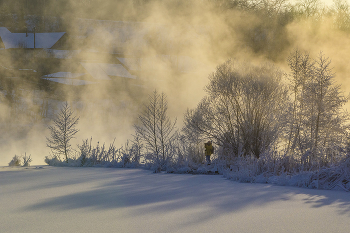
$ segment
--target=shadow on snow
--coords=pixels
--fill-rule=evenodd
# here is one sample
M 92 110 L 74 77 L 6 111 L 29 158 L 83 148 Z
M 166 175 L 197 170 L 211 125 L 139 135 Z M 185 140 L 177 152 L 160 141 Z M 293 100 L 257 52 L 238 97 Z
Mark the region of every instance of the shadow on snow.
M 293 200 L 296 195 L 303 195 L 303 202 L 315 208 L 331 205 L 335 205 L 339 214 L 350 214 L 350 196 L 347 192 L 305 189 L 293 187 L 283 187 L 264 184 L 249 184 L 233 182 L 218 176 L 175 174 L 154 174 L 147 170 L 133 169 L 73 168 L 59 168 L 55 169 L 44 169 L 53 180 L 40 182 L 40 177 L 45 177 L 45 173 L 34 177 L 38 180 L 37 185 L 29 188 L 35 190 L 56 188 L 66 190 L 66 193 L 53 198 L 48 198 L 25 207 L 26 211 L 51 208 L 62 211 L 85 208 L 90 208 L 99 210 L 138 207 L 133 215 L 141 215 L 153 212 L 164 212 L 179 211 L 203 205 L 206 210 L 196 216 L 192 223 L 206 220 L 229 212 L 239 211 L 246 208 L 265 205 L 275 202 Z M 86 187 L 87 183 L 91 186 Z

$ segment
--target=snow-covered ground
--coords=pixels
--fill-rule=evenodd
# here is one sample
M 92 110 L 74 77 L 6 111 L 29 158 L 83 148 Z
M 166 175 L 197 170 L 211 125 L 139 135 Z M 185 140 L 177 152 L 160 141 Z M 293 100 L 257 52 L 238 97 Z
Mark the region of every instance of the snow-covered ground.
M 317 232 L 350 232 L 350 194 L 346 192 L 308 189 L 260 184 L 249 184 L 230 181 L 218 175 L 155 174 L 148 170 L 132 169 L 92 168 L 33 166 L 28 168 L 18 168 L 0 167 L 0 232 L 5 233 L 36 232 L 162 232 L 265 232 L 269 233 L 278 232 Z

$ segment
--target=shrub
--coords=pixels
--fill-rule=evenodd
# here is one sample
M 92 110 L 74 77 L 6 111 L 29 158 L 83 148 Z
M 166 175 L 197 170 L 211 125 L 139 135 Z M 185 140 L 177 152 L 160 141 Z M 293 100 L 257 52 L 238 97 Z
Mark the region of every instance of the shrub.
M 21 161 L 20 156 L 15 155 L 9 163 L 9 166 L 21 166 Z
M 25 152 L 25 155 L 23 156 L 19 156 L 15 155 L 9 163 L 9 166 L 21 166 L 26 167 L 30 166 L 30 164 L 32 161 L 31 155 L 27 156 Z M 23 159 L 23 164 L 22 162 Z
M 26 167 L 30 166 L 30 164 L 32 161 L 31 155 L 27 156 L 25 152 L 25 155 L 22 157 L 23 161 L 23 165 L 21 166 Z

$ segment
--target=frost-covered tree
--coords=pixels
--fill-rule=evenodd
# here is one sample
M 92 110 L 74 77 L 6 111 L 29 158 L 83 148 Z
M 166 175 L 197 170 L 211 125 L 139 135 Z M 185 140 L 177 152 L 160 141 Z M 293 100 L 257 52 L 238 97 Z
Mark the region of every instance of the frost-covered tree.
M 307 119 L 309 115 L 307 112 L 308 107 L 306 101 L 307 85 L 311 82 L 314 74 L 314 62 L 307 53 L 303 53 L 298 50 L 296 50 L 290 54 L 287 60 L 289 66 L 291 70 L 289 77 L 290 85 L 290 91 L 292 102 L 291 113 L 289 118 L 289 122 L 288 141 L 287 152 L 294 152 L 295 148 L 299 148 L 303 154 L 305 151 L 305 139 L 303 139 L 303 134 L 305 137 L 305 126 L 304 124 Z
M 312 151 L 318 150 L 320 146 L 325 148 L 334 147 L 330 144 L 334 143 L 339 145 L 341 137 L 345 137 L 346 130 L 345 123 L 349 118 L 343 114 L 343 106 L 349 100 L 341 93 L 339 85 L 334 85 L 334 78 L 335 76 L 330 65 L 332 61 L 321 53 L 315 63 L 315 69 L 313 82 L 308 85 L 310 102 L 313 104 L 314 110 L 311 116 L 313 121 L 311 122 L 313 130 L 312 139 Z
M 340 86 L 334 84 L 334 74 L 330 66 L 331 62 L 329 58 L 320 53 L 319 57 L 315 60 L 311 59 L 309 55 L 296 50 L 289 57 L 288 62 L 291 69 L 290 80 L 291 93 L 293 105 L 289 120 L 290 131 L 289 131 L 287 151 L 292 153 L 298 151 L 303 155 L 313 155 L 307 158 L 309 162 L 311 158 L 315 159 L 316 155 L 322 151 L 329 151 L 325 153 L 321 153 L 325 156 L 332 150 L 344 147 L 346 141 L 348 128 L 346 124 L 349 118 L 348 114 L 343 110 L 343 106 L 348 100 L 340 90 Z
M 59 155 L 64 155 L 66 161 L 68 164 L 68 157 L 71 150 L 71 146 L 70 141 L 79 130 L 76 127 L 80 118 L 74 115 L 74 113 L 69 106 L 66 101 L 59 113 L 58 113 L 53 121 L 53 126 L 49 126 L 48 128 L 50 131 L 50 137 L 46 137 L 47 141 L 47 147 L 51 148 L 53 153 Z
M 159 166 L 158 169 L 165 165 L 165 163 L 168 157 L 169 145 L 171 141 L 175 135 L 175 125 L 176 121 L 172 122 L 169 117 L 167 113 L 168 108 L 168 104 L 166 99 L 166 95 L 163 93 L 160 94 L 155 90 L 152 95 L 149 95 L 149 101 L 147 105 L 145 105 L 143 110 L 139 116 L 139 124 L 135 125 L 135 129 L 137 134 L 144 143 L 147 150 L 151 152 L 154 156 L 156 165 Z
M 278 141 L 279 135 L 284 126 L 283 122 L 285 117 L 285 104 L 287 97 L 287 90 L 284 86 L 281 81 L 283 74 L 280 70 L 273 66 L 268 64 L 257 66 L 230 60 L 217 67 L 216 71 L 209 76 L 209 83 L 206 87 L 207 96 L 200 102 L 196 109 L 188 111 L 185 117 L 185 130 L 186 134 L 199 134 L 203 139 L 210 138 L 214 140 L 221 148 L 227 159 L 241 155 L 253 154 L 257 158 L 272 145 Z

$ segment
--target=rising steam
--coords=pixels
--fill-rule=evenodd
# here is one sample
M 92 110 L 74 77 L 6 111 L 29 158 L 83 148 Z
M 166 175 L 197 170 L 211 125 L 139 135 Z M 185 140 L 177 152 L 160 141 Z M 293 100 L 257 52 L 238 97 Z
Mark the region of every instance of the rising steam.
M 291 51 L 296 48 L 309 52 L 313 57 L 321 51 L 331 58 L 337 80 L 345 92 L 349 91 L 348 75 L 350 71 L 350 39 L 348 29 L 337 27 L 337 14 L 305 17 L 293 17 L 287 13 L 294 11 L 295 4 L 291 5 L 288 1 L 225 1 L 195 0 L 191 1 L 171 0 L 136 0 L 132 1 L 96 0 L 84 1 L 63 0 L 59 1 L 45 1 L 40 8 L 22 6 L 18 12 L 12 3 L 16 1 L 3 1 L 1 6 L 2 26 L 8 27 L 14 32 L 23 32 L 24 29 L 35 25 L 38 31 L 65 31 L 66 36 L 59 48 L 71 51 L 73 55 L 67 59 L 49 59 L 40 52 L 35 50 L 15 51 L 1 50 L 2 92 L 0 104 L 0 117 L 2 128 L 0 165 L 6 165 L 14 155 L 31 154 L 34 164 L 42 164 L 45 155 L 49 153 L 45 143 L 46 127 L 50 118 L 35 119 L 40 108 L 36 103 L 37 99 L 50 99 L 50 103 L 68 101 L 73 107 L 81 120 L 78 126 L 80 130 L 74 143 L 81 143 L 83 139 L 93 137 L 94 141 L 110 143 L 114 140 L 117 146 L 123 145 L 133 132 L 133 125 L 137 120 L 137 115 L 148 95 L 156 89 L 168 96 L 170 116 L 177 117 L 180 127 L 183 114 L 187 108 L 194 108 L 203 96 L 209 73 L 213 71 L 217 65 L 231 57 L 256 63 L 271 61 L 277 64 L 287 72 L 286 58 Z M 87 80 L 99 84 L 76 87 L 61 85 L 52 97 L 37 91 L 28 91 L 28 85 L 34 82 L 23 77 L 9 77 L 10 69 L 27 69 L 38 74 L 30 74 L 38 79 L 47 74 L 58 72 L 83 73 L 82 63 L 97 63 L 122 64 L 136 79 L 115 77 L 107 81 Z M 26 102 L 27 112 L 14 111 L 7 101 L 6 82 L 9 78 L 25 80 L 20 82 L 10 82 L 19 87 L 22 99 Z M 42 16 L 34 18 L 35 14 Z

